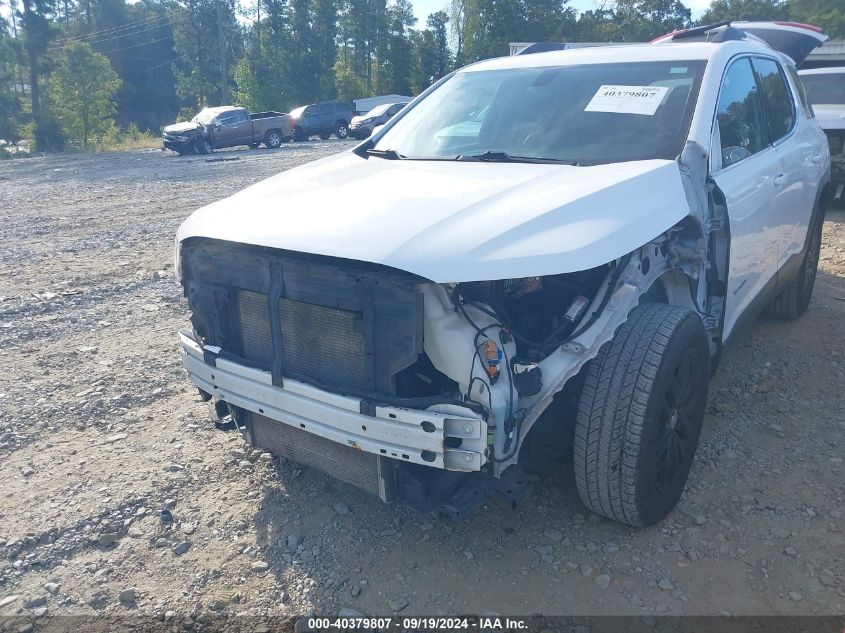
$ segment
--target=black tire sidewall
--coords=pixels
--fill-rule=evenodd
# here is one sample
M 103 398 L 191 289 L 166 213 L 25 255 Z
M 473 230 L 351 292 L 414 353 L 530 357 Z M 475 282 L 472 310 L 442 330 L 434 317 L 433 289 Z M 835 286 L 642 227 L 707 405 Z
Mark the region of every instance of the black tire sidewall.
M 280 132 L 271 130 L 267 134 L 265 138 L 265 146 L 271 149 L 276 149 L 281 146 L 282 142 L 282 136 Z M 273 141 L 274 137 L 277 141 Z
M 651 525 L 663 519 L 675 506 L 683 493 L 699 440 L 706 406 L 709 377 L 709 350 L 705 332 L 700 319 L 691 312 L 675 329 L 660 361 L 656 377 L 652 384 L 646 408 L 644 429 L 638 447 L 636 497 L 635 502 L 642 525 Z M 685 472 L 675 480 L 669 490 L 661 494 L 655 487 L 656 462 L 655 455 L 660 430 L 659 421 L 663 400 L 675 370 L 689 349 L 695 350 L 700 360 L 697 370 L 697 378 L 701 381 L 699 389 L 695 396 L 695 414 L 691 416 L 686 425 L 687 435 L 685 444 L 689 453 L 685 463 Z
M 207 138 L 203 137 L 196 140 L 197 153 L 201 155 L 207 155 L 211 153 L 213 148 L 210 141 Z
M 798 274 L 798 309 L 797 311 L 799 316 L 806 312 L 812 299 L 812 294 L 816 278 L 820 256 L 823 226 L 823 217 L 814 218 L 809 230 L 807 248 L 803 261 Z M 808 289 L 806 281 L 807 266 L 811 265 L 810 260 L 811 255 L 815 255 L 815 269 Z
M 339 123 L 336 128 L 335 134 L 338 139 L 345 140 L 349 135 L 349 131 L 347 123 Z

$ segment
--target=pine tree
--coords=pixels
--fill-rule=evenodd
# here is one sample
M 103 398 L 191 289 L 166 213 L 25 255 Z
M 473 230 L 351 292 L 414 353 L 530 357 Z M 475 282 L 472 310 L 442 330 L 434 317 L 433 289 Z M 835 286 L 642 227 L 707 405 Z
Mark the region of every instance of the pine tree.
M 427 19 L 426 24 L 432 35 L 434 42 L 434 54 L 435 58 L 434 63 L 434 79 L 438 79 L 448 73 L 452 65 L 451 53 L 448 46 L 448 29 L 449 15 L 444 11 L 439 11 L 429 15 Z

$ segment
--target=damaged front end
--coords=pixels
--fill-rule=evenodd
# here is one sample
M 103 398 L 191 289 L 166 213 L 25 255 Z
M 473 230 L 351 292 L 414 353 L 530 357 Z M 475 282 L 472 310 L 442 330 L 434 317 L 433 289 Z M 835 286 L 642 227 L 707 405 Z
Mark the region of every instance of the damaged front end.
M 672 284 L 661 283 L 686 265 L 701 268 L 694 234 L 677 229 L 612 262 L 586 271 L 520 279 L 440 284 L 385 266 L 198 237 L 180 243 L 179 266 L 192 317 L 193 330 L 180 333 L 183 362 L 189 377 L 220 414 L 231 416 L 253 444 L 323 471 L 390 501 L 406 502 L 418 508 L 460 517 L 484 501 L 490 489 L 516 502 L 529 488 L 517 465 L 519 449 L 533 425 L 558 392 L 594 356 L 638 303 L 656 291 L 664 297 Z

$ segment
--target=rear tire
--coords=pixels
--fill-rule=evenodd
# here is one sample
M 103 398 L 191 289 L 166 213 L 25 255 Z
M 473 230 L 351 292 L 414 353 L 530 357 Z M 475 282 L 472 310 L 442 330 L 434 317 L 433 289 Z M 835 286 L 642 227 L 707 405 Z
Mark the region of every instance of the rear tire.
M 264 141 L 265 147 L 272 149 L 276 149 L 280 147 L 283 141 L 281 133 L 277 130 L 271 130 L 267 132 Z
M 820 213 L 818 218 L 814 218 L 807 236 L 807 246 L 802 263 L 797 275 L 771 302 L 767 307 L 766 313 L 772 317 L 788 320 L 795 320 L 804 314 L 809 307 L 816 277 L 820 253 L 823 223 L 823 217 Z
M 324 141 L 329 139 L 331 135 L 330 133 L 321 133 L 320 135 L 319 133 L 319 138 Z
M 575 477 L 581 500 L 594 512 L 636 527 L 652 525 L 665 517 L 676 505 L 684 489 L 698 442 L 706 403 L 709 374 L 709 349 L 702 321 L 695 313 L 675 306 L 645 303 L 635 308 L 610 342 L 605 344 L 588 367 L 576 417 L 574 448 Z

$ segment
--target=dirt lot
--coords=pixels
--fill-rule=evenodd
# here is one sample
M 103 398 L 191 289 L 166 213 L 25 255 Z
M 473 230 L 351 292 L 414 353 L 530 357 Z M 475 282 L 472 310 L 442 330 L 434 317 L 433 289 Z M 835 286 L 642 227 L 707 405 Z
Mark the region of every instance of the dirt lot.
M 175 333 L 188 319 L 172 265 L 175 228 L 192 210 L 272 174 L 351 146 L 340 142 L 287 145 L 278 150 L 230 151 L 183 159 L 156 151 L 30 159 L 0 163 L 0 614 L 187 614 L 200 623 L 221 614 L 335 613 L 343 607 L 367 613 L 638 614 L 845 614 L 845 567 L 843 435 L 845 425 L 845 212 L 831 212 L 825 225 L 821 270 L 809 314 L 794 324 L 761 320 L 727 355 L 714 380 L 698 457 L 682 505 L 655 529 L 635 530 L 592 516 L 579 502 L 567 458 L 538 470 L 533 497 L 514 511 L 495 502 L 458 523 L 387 505 L 307 469 L 248 450 L 237 433 L 217 431 L 180 369 Z M 170 509 L 172 522 L 162 522 L 161 508 Z

